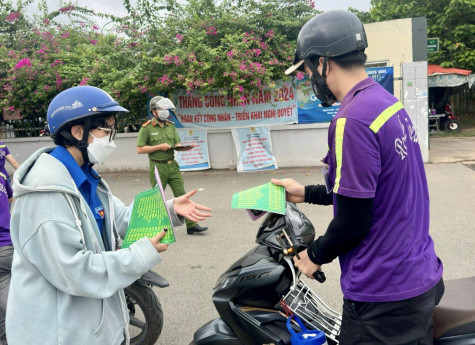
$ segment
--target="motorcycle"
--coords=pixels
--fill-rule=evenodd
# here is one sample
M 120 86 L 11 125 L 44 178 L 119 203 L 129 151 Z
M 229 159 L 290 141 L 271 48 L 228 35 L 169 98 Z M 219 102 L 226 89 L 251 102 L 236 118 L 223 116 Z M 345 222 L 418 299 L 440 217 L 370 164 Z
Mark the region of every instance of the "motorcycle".
M 290 334 L 285 325 L 290 312 L 298 316 L 306 328 L 324 331 L 329 345 L 338 344 L 342 318 L 341 314 L 327 306 L 324 302 L 301 278 L 301 273 L 297 272 L 291 258 L 310 244 L 314 240 L 315 230 L 308 218 L 292 203 L 287 203 L 285 215 L 269 213 L 260 226 L 256 238 L 257 246 L 234 263 L 219 278 L 214 288 L 212 299 L 220 317 L 206 323 L 197 330 L 190 345 L 290 345 Z M 446 291 L 434 314 L 434 345 L 464 345 L 475 344 L 475 276 L 464 280 L 445 281 Z M 320 282 L 325 282 L 325 275 L 320 271 L 313 276 Z M 291 327 L 298 333 L 299 327 L 294 322 Z
M 459 132 L 461 129 L 461 125 L 460 121 L 458 117 L 454 115 L 450 104 L 447 102 L 444 106 L 444 112 L 445 116 L 440 119 L 440 127 L 448 131 L 449 132 Z
M 155 344 L 161 333 L 163 325 L 163 313 L 161 305 L 155 293 L 153 292 L 152 287 L 155 286 L 162 288 L 169 286 L 168 282 L 165 278 L 154 272 L 149 271 L 132 284 L 124 289 L 129 316 L 130 320 L 129 325 L 130 345 L 151 345 Z

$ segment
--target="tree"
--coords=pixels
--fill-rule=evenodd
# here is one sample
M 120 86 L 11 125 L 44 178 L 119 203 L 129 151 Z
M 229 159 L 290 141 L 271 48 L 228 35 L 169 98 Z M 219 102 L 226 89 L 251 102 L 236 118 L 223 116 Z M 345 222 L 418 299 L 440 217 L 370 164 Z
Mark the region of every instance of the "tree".
M 369 12 L 369 16 L 360 17 L 366 22 L 374 22 L 414 17 L 427 17 L 428 37 L 439 37 L 439 52 L 429 54 L 429 63 L 438 64 L 444 67 L 455 67 L 474 70 L 475 66 L 475 2 L 472 0 L 371 0 L 372 7 Z
M 272 87 L 276 81 L 284 78 L 284 71 L 292 62 L 297 35 L 304 23 L 317 13 L 312 0 L 223 0 L 219 2 L 211 0 L 190 0 L 186 2 L 171 0 L 139 0 L 134 4 L 123 0 L 130 16 L 120 19 L 69 3 L 50 12 L 44 0 L 40 1 L 40 13 L 32 18 L 23 17 L 23 8 L 33 0 L 19 1 L 14 6 L 11 1 L 0 4 L 0 49 L 0 81 L 4 87 L 0 91 L 0 106 L 7 111 L 19 110 L 24 117 L 46 118 L 47 107 L 52 98 L 63 89 L 86 84 L 97 86 L 108 92 L 130 111 L 122 120 L 137 123 L 145 117 L 147 98 L 153 95 L 178 91 L 201 92 L 216 90 L 233 98 L 238 102 L 246 102 L 250 90 Z M 114 23 L 115 32 L 102 32 L 94 22 L 94 16 L 105 17 Z

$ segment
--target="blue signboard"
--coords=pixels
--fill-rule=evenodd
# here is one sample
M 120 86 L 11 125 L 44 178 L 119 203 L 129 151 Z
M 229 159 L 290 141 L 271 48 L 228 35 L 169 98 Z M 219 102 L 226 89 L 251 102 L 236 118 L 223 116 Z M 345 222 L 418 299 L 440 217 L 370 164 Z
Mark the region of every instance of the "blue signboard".
M 302 124 L 324 122 L 330 122 L 337 113 L 339 109 L 340 103 L 337 102 L 330 107 L 322 107 L 321 102 L 316 97 L 312 89 L 311 82 L 306 75 L 303 80 L 296 80 L 296 96 L 298 104 L 298 123 Z M 375 67 L 366 69 L 368 76 L 371 76 L 374 80 L 382 85 L 386 90 L 392 94 L 394 93 L 393 76 L 393 67 Z

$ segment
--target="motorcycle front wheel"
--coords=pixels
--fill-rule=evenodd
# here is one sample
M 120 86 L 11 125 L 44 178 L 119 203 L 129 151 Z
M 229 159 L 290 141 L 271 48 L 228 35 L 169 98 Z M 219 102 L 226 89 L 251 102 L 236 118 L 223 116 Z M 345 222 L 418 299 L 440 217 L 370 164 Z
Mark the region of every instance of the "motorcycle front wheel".
M 152 288 L 146 285 L 135 282 L 135 283 L 124 289 L 127 305 L 129 312 L 130 322 L 129 326 L 130 340 L 131 345 L 154 345 L 161 333 L 163 325 L 163 311 L 160 303 Z
M 445 127 L 447 131 L 452 132 L 458 132 L 461 130 L 461 126 L 459 121 L 457 120 L 450 120 L 446 122 Z

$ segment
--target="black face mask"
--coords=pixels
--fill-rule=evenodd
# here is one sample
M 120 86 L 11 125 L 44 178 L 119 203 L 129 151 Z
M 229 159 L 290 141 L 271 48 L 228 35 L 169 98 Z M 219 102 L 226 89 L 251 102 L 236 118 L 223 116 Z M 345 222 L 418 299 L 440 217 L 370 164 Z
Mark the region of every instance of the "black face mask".
M 328 87 L 326 83 L 326 78 L 319 74 L 317 70 L 313 64 L 309 59 L 305 59 L 305 64 L 309 67 L 312 72 L 311 82 L 313 91 L 316 96 L 322 103 L 321 103 L 323 107 L 328 107 L 332 105 L 336 102 L 336 98 Z M 328 61 L 328 57 L 325 57 L 323 67 L 322 74 L 325 75 Z

